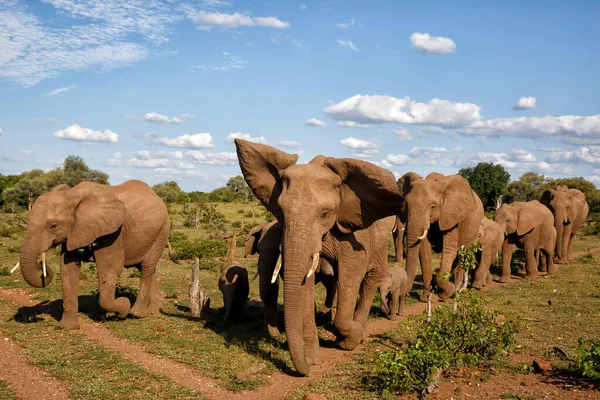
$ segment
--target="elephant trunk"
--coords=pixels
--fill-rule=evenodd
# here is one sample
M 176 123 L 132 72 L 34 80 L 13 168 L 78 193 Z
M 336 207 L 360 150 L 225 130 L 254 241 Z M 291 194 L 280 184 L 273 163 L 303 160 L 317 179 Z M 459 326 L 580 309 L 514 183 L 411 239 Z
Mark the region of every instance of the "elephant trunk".
M 563 220 L 559 220 L 555 225 L 557 237 L 556 235 L 556 243 L 555 247 L 556 255 L 559 260 L 561 260 L 566 256 L 563 252 L 563 241 L 564 231 L 565 227 L 562 221 Z
M 422 222 L 423 217 L 416 217 L 416 213 L 409 215 L 407 223 L 407 246 L 408 244 L 406 269 L 407 275 L 407 292 L 409 293 L 412 289 L 416 273 L 417 260 L 418 260 L 421 237 L 422 237 L 428 227 L 426 223 Z
M 41 268 L 39 268 L 37 261 L 38 256 L 41 252 L 39 250 L 39 246 L 37 246 L 37 242 L 28 235 L 24 240 L 20 256 L 20 266 L 23 277 L 27 283 L 36 288 L 41 288 L 49 285 L 53 279 L 53 273 L 50 267 L 46 267 L 46 274 L 45 278 Z
M 299 229 L 286 229 L 284 236 L 284 255 L 283 259 L 284 265 L 284 317 L 286 334 L 291 357 L 296 370 L 302 375 L 307 375 L 310 371 L 305 352 L 305 333 L 309 334 L 311 321 L 305 319 L 305 301 L 315 302 L 313 298 L 306 298 L 305 292 L 309 292 L 305 285 L 314 284 L 314 280 L 305 280 L 312 262 L 312 253 L 304 240 L 298 236 Z

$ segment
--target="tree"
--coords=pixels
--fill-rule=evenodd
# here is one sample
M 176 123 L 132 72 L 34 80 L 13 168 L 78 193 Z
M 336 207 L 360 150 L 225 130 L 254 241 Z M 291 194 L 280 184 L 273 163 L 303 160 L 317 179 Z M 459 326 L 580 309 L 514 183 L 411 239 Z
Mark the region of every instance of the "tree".
M 44 175 L 44 179 L 46 182 L 47 189 L 50 190 L 61 184 L 66 184 L 66 177 L 63 170 L 59 168 L 57 168 L 48 172 Z
M 4 204 L 4 198 L 3 194 L 5 190 L 15 185 L 21 178 L 19 175 L 4 175 L 0 174 L 0 204 Z
M 497 164 L 480 162 L 474 167 L 464 168 L 459 171 L 460 175 L 469 181 L 471 187 L 479 196 L 486 210 L 494 210 L 496 206 L 496 202 L 499 197 L 505 194 L 510 177 L 510 174 L 506 171 L 502 165 Z
M 539 200 L 544 191 L 552 187 L 552 180 L 546 176 L 532 172 L 526 172 L 518 179 L 520 180 L 510 182 L 507 188 L 507 202 Z
M 20 180 L 13 186 L 4 191 L 3 194 L 4 202 L 10 204 L 28 205 L 27 206 L 29 210 L 36 199 L 42 194 L 47 191 L 47 187 L 43 178 L 44 177 L 38 177 L 33 179 L 26 178 Z
M 89 181 L 104 184 L 108 184 L 108 176 L 107 174 L 97 170 L 90 170 L 90 169 L 81 157 L 70 155 L 65 159 L 63 168 L 66 184 L 72 187 L 84 181 Z
M 152 188 L 159 197 L 166 203 L 174 203 L 179 201 L 182 197 L 183 193 L 177 182 L 173 181 L 165 181 L 165 182 L 153 186 Z
M 225 187 L 233 193 L 233 197 L 237 200 L 246 202 L 252 197 L 252 193 L 244 178 L 238 175 L 233 177 L 228 180 Z

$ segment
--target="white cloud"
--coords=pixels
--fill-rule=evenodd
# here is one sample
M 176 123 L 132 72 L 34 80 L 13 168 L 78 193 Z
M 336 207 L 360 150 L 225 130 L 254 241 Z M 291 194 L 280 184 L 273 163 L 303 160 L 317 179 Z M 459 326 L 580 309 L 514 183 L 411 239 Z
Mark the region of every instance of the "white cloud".
M 340 29 L 347 29 L 355 25 L 355 21 L 354 18 L 352 18 L 346 23 L 340 23 L 336 24 L 336 27 Z
M 387 154 L 381 162 L 383 166 L 387 168 L 391 168 L 398 165 L 413 165 L 416 163 L 415 159 L 405 154 Z
M 307 8 L 308 7 L 304 4 L 300 4 L 300 9 L 302 10 L 306 10 Z
M 225 52 L 221 54 L 226 57 L 226 60 L 216 62 L 210 65 L 197 65 L 193 68 L 202 69 L 209 69 L 215 71 L 219 71 L 223 72 L 232 69 L 244 69 L 247 65 L 247 61 L 237 56 L 232 55 Z
M 475 165 L 480 162 L 489 162 L 501 165 L 510 172 L 523 173 L 529 171 L 548 174 L 549 173 L 572 173 L 572 167 L 564 164 L 554 164 L 544 161 L 538 160 L 534 155 L 527 151 L 522 149 L 516 149 L 509 153 L 502 153 L 480 152 L 471 154 L 467 154 L 459 156 L 456 163 L 459 166 L 470 166 Z
M 181 118 L 184 119 L 195 119 L 196 117 L 196 115 L 187 113 L 185 113 L 181 115 Z
M 119 142 L 119 136 L 110 130 L 100 131 L 82 127 L 76 124 L 74 124 L 66 128 L 53 133 L 54 136 L 61 139 L 66 139 L 75 141 L 94 142 Z
M 414 147 L 410 150 L 412 155 L 424 155 L 431 159 L 440 159 L 441 157 L 449 152 L 447 148 L 443 147 Z
M 167 42 L 168 25 L 182 18 L 175 10 L 176 4 L 156 1 L 132 0 L 127 2 L 90 0 L 73 1 L 67 0 L 42 0 L 51 5 L 48 9 L 49 17 L 56 20 L 54 12 L 61 20 L 51 24 L 45 24 L 31 12 L 27 2 L 4 0 L 0 6 L 0 49 L 0 76 L 28 87 L 66 71 L 80 71 L 86 69 L 104 70 L 130 65 L 148 57 L 151 51 L 146 47 L 146 42 L 157 44 Z M 85 25 L 80 22 L 84 19 L 91 22 Z M 129 39 L 134 36 L 140 38 L 134 42 Z
M 340 140 L 340 144 L 345 147 L 354 155 L 361 158 L 369 158 L 379 153 L 380 144 L 377 140 L 373 139 L 367 140 L 358 139 L 353 137 L 348 137 Z
M 141 159 L 133 159 L 129 160 L 129 165 L 136 168 L 151 168 L 166 167 L 170 164 L 168 159 Z
M 576 150 L 572 151 L 561 151 L 561 150 L 552 152 L 545 161 L 551 162 L 558 163 L 589 163 L 596 164 L 600 163 L 600 146 L 590 146 L 588 147 L 582 147 Z
M 135 115 L 131 115 L 127 114 L 128 115 L 125 115 L 124 119 L 126 120 L 130 120 L 132 121 L 141 119 L 139 117 Z
M 323 121 L 319 120 L 315 118 L 311 118 L 305 121 L 305 125 L 310 126 L 322 127 L 326 127 L 328 125 Z
M 534 97 L 521 97 L 513 107 L 513 110 L 524 110 L 534 108 L 536 105 L 536 98 Z
M 370 128 L 370 125 L 368 124 L 363 124 L 352 121 L 339 121 L 338 124 L 338 126 L 348 128 Z
M 362 122 L 379 123 L 391 122 L 413 124 L 426 124 L 446 126 L 460 126 L 479 120 L 481 107 L 470 103 L 457 103 L 438 99 L 434 99 L 426 103 L 412 101 L 407 97 L 400 99 L 387 95 L 355 95 L 340 102 L 326 107 L 323 111 L 336 120 L 345 120 Z
M 234 152 L 226 152 L 208 153 L 197 151 L 188 151 L 185 155 L 198 164 L 207 165 L 236 165 L 238 162 L 237 154 Z
M 118 167 L 147 168 L 165 168 L 175 170 L 179 169 L 190 170 L 194 169 L 199 165 L 235 165 L 238 161 L 237 156 L 235 152 L 223 152 L 209 153 L 196 150 L 180 151 L 154 151 L 140 150 L 134 155 L 125 155 L 121 153 L 114 153 L 106 162 L 107 166 Z
M 44 97 L 48 97 L 57 95 L 63 93 L 67 92 L 75 88 L 75 86 L 66 86 L 68 87 L 64 87 L 58 88 L 49 92 L 44 95 Z
M 173 138 L 156 136 L 152 137 L 151 142 L 157 145 L 162 145 L 167 147 L 184 148 L 209 148 L 216 147 L 212 141 L 212 137 L 210 133 L 199 133 L 194 135 L 186 134 Z
M 22 153 L 26 156 L 29 156 L 30 155 L 32 151 L 28 149 L 24 149 L 23 151 L 22 149 Z
M 391 134 L 391 136 L 398 140 L 403 141 L 408 141 L 413 140 L 412 136 L 407 130 L 402 128 L 399 128 L 394 130 Z
M 337 40 L 338 45 L 342 46 L 343 47 L 348 48 L 356 52 L 359 52 L 359 50 L 355 44 L 351 41 L 345 41 L 338 39 Z
M 415 50 L 432 54 L 446 54 L 455 53 L 456 49 L 456 44 L 452 39 L 445 37 L 433 37 L 426 33 L 420 33 L 416 32 L 410 35 L 411 48 Z
M 254 137 L 248 134 L 239 132 L 231 132 L 233 133 L 229 133 L 226 139 L 228 142 L 233 143 L 234 139 L 238 138 L 256 143 L 258 143 L 262 144 L 266 143 L 266 140 L 264 136 Z
M 4 133 L 2 129 L 0 127 L 0 135 L 3 135 Z
M 161 124 L 168 124 L 172 123 L 175 124 L 179 124 L 183 122 L 181 118 L 176 117 L 170 118 L 166 116 L 159 113 L 153 112 L 148 113 L 144 114 L 144 118 L 147 122 Z
M 231 14 L 216 12 L 196 11 L 190 8 L 186 8 L 188 16 L 196 25 L 199 30 L 211 30 L 213 27 L 228 28 L 249 27 L 258 26 L 270 28 L 284 29 L 290 26 L 289 22 L 283 21 L 274 16 L 260 17 L 254 17 L 236 12 Z
M 283 140 L 277 142 L 278 145 L 285 148 L 297 149 L 297 148 L 301 147 L 301 144 L 299 142 L 292 140 Z

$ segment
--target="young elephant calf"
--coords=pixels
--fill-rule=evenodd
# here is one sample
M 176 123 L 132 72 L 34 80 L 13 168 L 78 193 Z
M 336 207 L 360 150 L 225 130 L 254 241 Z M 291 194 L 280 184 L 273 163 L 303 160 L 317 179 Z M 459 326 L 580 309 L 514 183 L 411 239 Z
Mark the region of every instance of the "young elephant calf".
M 407 286 L 408 282 L 407 275 L 405 269 L 398 264 L 394 264 L 388 267 L 385 276 L 380 283 L 379 288 L 381 299 L 381 310 L 384 314 L 388 315 L 391 320 L 395 320 L 401 313 L 408 288 Z
M 242 315 L 244 306 L 249 294 L 249 287 L 248 274 L 246 268 L 237 264 L 233 264 L 223 270 L 218 281 L 218 286 L 223 295 L 225 310 L 224 323 L 228 320 L 230 316 L 235 319 L 240 317 Z

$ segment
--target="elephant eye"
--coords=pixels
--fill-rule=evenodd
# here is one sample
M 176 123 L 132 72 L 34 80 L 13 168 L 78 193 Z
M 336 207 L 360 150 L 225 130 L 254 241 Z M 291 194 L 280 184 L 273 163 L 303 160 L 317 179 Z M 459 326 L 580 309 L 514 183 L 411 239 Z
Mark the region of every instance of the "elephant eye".
M 435 208 L 436 206 L 435 202 L 434 204 L 433 202 L 431 205 L 431 208 Z
M 328 210 L 322 210 L 321 214 L 321 218 L 324 219 L 328 217 L 330 211 Z
M 58 226 L 57 225 L 56 223 L 52 223 L 50 226 L 50 229 L 54 229 Z

